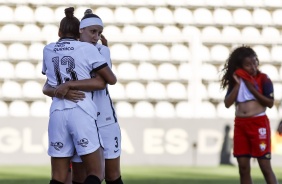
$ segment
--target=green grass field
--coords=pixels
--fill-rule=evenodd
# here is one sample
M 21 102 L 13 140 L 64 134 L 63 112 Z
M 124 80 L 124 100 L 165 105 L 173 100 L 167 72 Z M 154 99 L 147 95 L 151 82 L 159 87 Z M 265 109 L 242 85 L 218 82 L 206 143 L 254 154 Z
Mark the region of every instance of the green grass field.
M 123 167 L 122 169 L 123 179 L 125 184 L 193 184 L 238 184 L 239 180 L 238 171 L 236 166 L 205 167 L 178 167 L 158 166 L 160 167 L 152 166 L 144 167 L 138 166 L 134 167 L 133 166 L 129 167 Z M 48 184 L 50 176 L 50 166 L 0 166 L 0 184 Z M 263 184 L 265 183 L 258 167 L 252 168 L 252 173 L 253 179 L 255 184 Z M 282 168 L 274 168 L 276 175 L 282 184 Z

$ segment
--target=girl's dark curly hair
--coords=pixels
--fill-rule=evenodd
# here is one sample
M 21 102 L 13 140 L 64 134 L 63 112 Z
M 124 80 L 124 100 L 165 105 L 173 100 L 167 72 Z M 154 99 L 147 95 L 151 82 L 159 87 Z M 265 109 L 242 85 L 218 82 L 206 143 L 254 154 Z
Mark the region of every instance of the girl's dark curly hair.
M 221 80 L 221 88 L 224 89 L 228 86 L 232 86 L 231 87 L 235 85 L 235 81 L 233 77 L 233 72 L 234 74 L 235 70 L 242 67 L 243 60 L 247 57 L 257 57 L 257 55 L 255 51 L 251 48 L 248 46 L 241 46 L 237 48 L 232 52 L 224 65 L 224 67 L 221 72 L 223 73 L 223 76 Z M 259 63 L 258 59 L 257 60 Z

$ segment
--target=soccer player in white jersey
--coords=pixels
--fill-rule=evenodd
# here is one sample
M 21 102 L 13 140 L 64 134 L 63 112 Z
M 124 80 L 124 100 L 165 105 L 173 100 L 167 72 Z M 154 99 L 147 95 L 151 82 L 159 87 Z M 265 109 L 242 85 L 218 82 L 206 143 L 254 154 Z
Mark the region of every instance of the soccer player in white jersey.
M 120 165 L 121 143 L 121 134 L 114 107 L 107 88 L 106 89 L 94 91 L 93 99 L 96 104 L 98 108 L 97 127 L 98 125 L 100 131 L 104 146 L 105 168 L 105 180 L 107 184 L 124 184 L 121 178 Z M 97 15 L 93 14 L 91 10 L 87 9 L 85 15 L 82 19 L 80 25 L 80 40 L 94 44 L 98 48 L 99 52 L 103 55 L 107 62 L 110 67 L 112 65 L 111 60 L 109 47 L 108 49 L 107 45 L 107 41 L 103 35 L 101 34 L 103 30 L 103 24 L 101 19 Z M 82 182 L 86 176 L 85 168 L 81 162 L 79 157 L 75 156 L 73 159 L 72 169 L 73 171 L 73 183 L 78 184 Z M 78 95 L 80 94 L 75 90 L 69 90 L 65 98 L 75 101 L 81 100 L 83 97 Z M 49 92 L 45 94 L 49 95 L 47 96 L 52 96 L 52 89 L 48 88 Z M 96 43 L 101 39 L 103 44 Z
M 91 77 L 90 73 L 94 71 L 100 75 L 104 79 L 106 83 L 112 84 L 116 84 L 116 78 L 99 52 L 98 49 L 91 44 L 77 41 L 79 34 L 79 20 L 73 16 L 74 8 L 68 8 L 64 10 L 66 16 L 60 23 L 59 33 L 60 41 L 46 45 L 43 51 L 43 66 L 42 73 L 46 75 L 49 86 L 57 87 L 65 89 L 58 92 L 64 96 L 66 90 L 79 88 L 84 91 L 85 99 L 75 102 L 62 98 L 58 98 L 54 97 L 50 109 L 50 115 L 48 129 L 49 144 L 48 153 L 51 157 L 51 162 L 52 178 L 49 184 L 62 184 L 66 179 L 70 160 L 75 151 L 80 156 L 86 169 L 87 176 L 83 182 L 85 184 L 100 184 L 104 177 L 104 161 L 102 149 L 102 144 L 96 122 L 97 116 L 97 108 L 92 99 L 92 86 L 88 84 Z M 77 83 L 77 80 L 82 80 L 87 79 L 83 82 Z M 55 96 L 58 90 L 54 90 Z

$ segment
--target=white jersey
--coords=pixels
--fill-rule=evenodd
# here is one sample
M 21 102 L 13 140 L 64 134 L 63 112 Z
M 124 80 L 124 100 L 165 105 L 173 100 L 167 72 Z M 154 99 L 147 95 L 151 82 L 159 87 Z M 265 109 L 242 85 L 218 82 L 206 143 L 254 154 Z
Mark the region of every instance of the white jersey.
M 100 127 L 106 126 L 107 125 L 112 124 L 117 122 L 117 119 L 114 107 L 109 93 L 107 87 L 105 89 L 101 90 L 94 91 L 94 95 L 93 99 L 98 108 L 97 126 Z M 98 50 L 105 59 L 109 67 L 113 66 L 112 65 L 111 61 L 110 52 L 109 48 L 101 44 L 98 43 L 94 45 L 96 46 Z
M 107 66 L 104 57 L 99 53 L 98 49 L 91 44 L 85 42 L 81 42 L 73 39 L 68 38 L 64 38 L 55 43 L 51 43 L 46 46 L 43 51 L 43 66 L 42 73 L 46 75 L 48 80 L 48 84 L 52 86 L 57 86 L 67 81 L 72 80 L 76 80 L 91 79 L 90 71 L 97 71 L 102 68 Z M 95 104 L 92 99 L 92 92 L 84 92 L 86 97 L 85 99 L 76 103 L 65 99 L 53 98 L 50 110 L 50 114 L 56 110 L 61 110 L 75 107 L 78 105 L 87 113 L 95 119 L 97 118 L 97 108 Z

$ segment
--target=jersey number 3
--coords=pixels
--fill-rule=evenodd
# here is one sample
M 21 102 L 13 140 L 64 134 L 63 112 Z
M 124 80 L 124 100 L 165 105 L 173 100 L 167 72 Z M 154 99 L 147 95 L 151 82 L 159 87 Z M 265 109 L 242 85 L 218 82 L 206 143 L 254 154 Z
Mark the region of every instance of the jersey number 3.
M 65 81 L 74 80 L 78 80 L 76 72 L 74 70 L 75 66 L 75 62 L 73 58 L 69 56 L 65 56 L 60 60 L 59 61 L 59 57 L 56 57 L 52 58 L 52 61 L 54 66 L 54 70 L 56 77 L 58 85 L 62 84 Z M 70 78 L 65 77 L 63 82 L 63 80 L 60 71 L 60 64 L 63 65 L 68 65 L 68 67 L 66 69 L 66 73 L 69 74 L 70 74 Z

